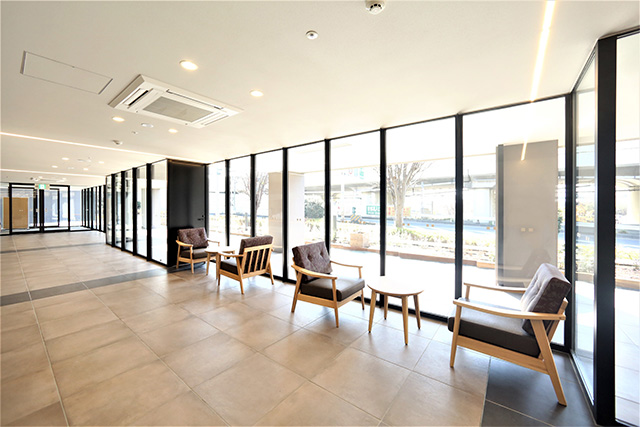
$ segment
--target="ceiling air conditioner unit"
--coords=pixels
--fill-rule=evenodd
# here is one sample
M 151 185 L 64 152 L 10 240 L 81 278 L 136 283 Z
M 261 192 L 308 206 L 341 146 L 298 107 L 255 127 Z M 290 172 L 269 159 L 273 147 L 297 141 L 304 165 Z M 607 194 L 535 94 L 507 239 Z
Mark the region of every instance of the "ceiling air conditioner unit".
M 232 116 L 243 110 L 229 106 L 217 101 L 177 88 L 142 75 L 140 75 L 108 104 L 113 108 L 186 125 L 192 127 L 201 128 L 219 120 Z

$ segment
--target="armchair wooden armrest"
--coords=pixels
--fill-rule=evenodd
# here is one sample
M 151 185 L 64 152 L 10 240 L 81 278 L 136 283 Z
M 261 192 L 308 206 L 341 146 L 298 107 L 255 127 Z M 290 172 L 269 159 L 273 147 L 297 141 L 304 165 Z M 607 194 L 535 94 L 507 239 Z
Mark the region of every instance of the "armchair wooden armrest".
M 245 255 L 241 254 L 236 254 L 225 252 L 217 252 L 217 257 L 234 258 L 241 258 Z
M 466 286 L 465 297 L 468 300 L 470 295 L 470 290 L 472 287 L 489 290 L 507 292 L 519 293 L 523 293 L 527 290 L 525 288 L 513 287 L 504 287 L 500 286 L 484 285 L 469 283 L 463 283 L 463 286 Z
M 217 243 L 219 247 L 220 245 L 220 241 L 209 239 L 207 239 L 207 241 L 213 243 Z
M 565 320 L 566 318 L 565 314 L 551 313 L 525 312 L 516 310 L 503 309 L 485 306 L 484 305 L 461 300 L 454 300 L 453 302 L 456 306 L 475 310 L 490 314 L 511 318 L 515 318 L 533 320 Z
M 352 265 L 341 263 L 331 260 L 330 262 L 333 264 L 335 264 L 347 267 L 362 268 L 364 267 L 362 266 L 356 265 Z
M 176 242 L 179 246 L 191 248 L 194 246 L 191 244 L 184 243 L 178 240 L 176 240 Z
M 316 272 L 302 268 L 294 264 L 291 266 L 298 272 L 305 275 L 318 278 L 323 278 L 327 279 L 336 280 L 338 276 L 333 276 L 321 273 Z

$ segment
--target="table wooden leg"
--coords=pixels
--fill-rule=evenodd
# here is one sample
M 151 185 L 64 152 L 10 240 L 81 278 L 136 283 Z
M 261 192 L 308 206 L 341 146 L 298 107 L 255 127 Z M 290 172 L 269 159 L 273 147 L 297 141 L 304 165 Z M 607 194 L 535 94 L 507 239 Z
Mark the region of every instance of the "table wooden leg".
M 403 323 L 404 329 L 404 333 L 405 345 L 408 345 L 408 307 L 407 296 L 403 296 L 401 297 L 402 301 Z
M 375 311 L 376 299 L 376 293 L 373 289 L 372 292 L 370 302 L 370 315 L 368 331 L 369 333 L 371 332 L 374 315 Z
M 414 295 L 414 303 L 416 314 L 417 323 L 419 330 L 421 327 L 421 321 L 419 305 L 419 300 L 418 295 Z
M 206 275 L 210 274 L 209 273 L 210 260 L 211 254 L 207 253 L 206 268 Z
M 384 317 L 385 321 L 387 319 L 388 309 L 388 295 L 382 294 L 382 296 L 384 300 Z

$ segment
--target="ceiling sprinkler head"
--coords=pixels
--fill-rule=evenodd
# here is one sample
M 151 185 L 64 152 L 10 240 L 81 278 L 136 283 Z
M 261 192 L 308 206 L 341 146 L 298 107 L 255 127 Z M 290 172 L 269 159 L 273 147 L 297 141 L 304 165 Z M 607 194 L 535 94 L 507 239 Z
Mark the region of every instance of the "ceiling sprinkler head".
M 385 7 L 385 1 L 383 0 L 365 0 L 366 9 L 372 14 L 379 14 Z
M 123 144 L 123 141 L 119 140 L 113 140 L 113 142 L 115 145 L 119 145 L 118 146 Z

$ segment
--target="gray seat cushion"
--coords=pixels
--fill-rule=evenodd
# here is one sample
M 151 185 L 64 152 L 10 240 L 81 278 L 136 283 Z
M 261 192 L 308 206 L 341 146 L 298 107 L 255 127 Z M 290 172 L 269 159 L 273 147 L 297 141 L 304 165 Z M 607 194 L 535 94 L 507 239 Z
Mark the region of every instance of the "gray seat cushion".
M 196 249 L 193 249 L 193 259 L 202 259 L 207 257 L 206 248 L 200 248 Z M 180 254 L 182 256 L 180 257 L 189 258 L 189 251 L 188 249 L 183 249 Z
M 206 232 L 204 228 L 193 228 L 189 229 L 182 229 L 178 230 L 178 240 L 181 242 L 193 245 L 193 248 L 205 248 L 208 246 L 208 242 Z
M 522 319 L 508 318 L 494 315 L 466 308 L 462 308 L 459 335 L 471 338 L 531 356 L 537 357 L 540 352 L 535 338 L 524 331 L 522 327 Z M 453 332 L 455 321 L 455 307 L 452 314 L 448 319 L 448 329 Z M 498 308 L 504 308 L 483 303 L 483 305 Z
M 236 258 L 225 259 L 223 258 L 220 263 L 220 267 L 223 271 L 224 270 L 233 274 L 238 274 L 238 270 L 236 260 Z
M 520 307 L 522 311 L 536 312 L 541 313 L 557 313 L 562 305 L 563 300 L 571 289 L 571 285 L 563 275 L 558 268 L 550 264 L 541 264 L 522 297 L 520 303 Z M 523 330 L 532 335 L 534 334 L 533 329 L 529 320 L 521 321 Z M 545 328 L 549 327 L 551 320 L 544 321 Z
M 318 279 L 311 282 L 301 283 L 300 288 L 300 292 L 305 295 L 313 296 L 333 301 L 332 280 L 328 279 Z M 336 297 L 339 302 L 358 292 L 363 289 L 365 284 L 364 279 L 358 278 L 338 278 L 336 281 Z
M 332 271 L 330 258 L 325 245 L 323 241 L 295 247 L 292 250 L 295 265 L 308 270 L 329 275 Z M 306 283 L 318 279 L 303 274 L 302 279 L 302 283 Z

